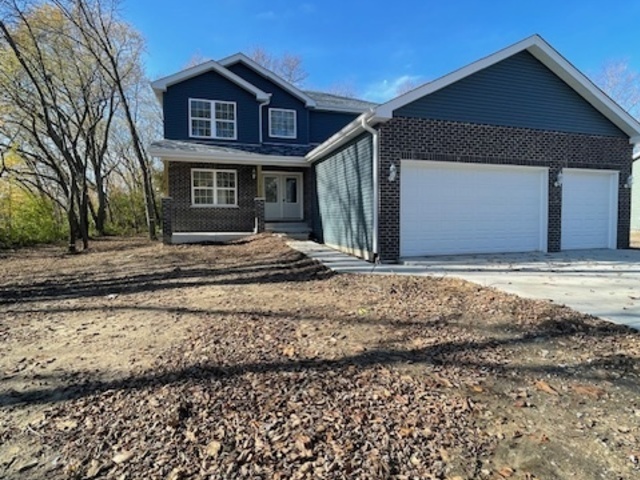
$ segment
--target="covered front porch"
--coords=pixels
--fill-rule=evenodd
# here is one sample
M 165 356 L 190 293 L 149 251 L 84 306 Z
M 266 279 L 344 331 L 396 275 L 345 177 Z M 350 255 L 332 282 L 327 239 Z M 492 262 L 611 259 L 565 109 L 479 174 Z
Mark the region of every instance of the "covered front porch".
M 311 189 L 308 164 L 303 156 L 256 153 L 223 146 L 164 140 L 153 145 L 152 154 L 162 159 L 164 166 L 164 197 L 162 201 L 163 239 L 164 243 L 191 243 L 224 242 L 267 231 L 286 234 L 295 238 L 308 238 L 310 232 L 311 204 L 308 193 Z

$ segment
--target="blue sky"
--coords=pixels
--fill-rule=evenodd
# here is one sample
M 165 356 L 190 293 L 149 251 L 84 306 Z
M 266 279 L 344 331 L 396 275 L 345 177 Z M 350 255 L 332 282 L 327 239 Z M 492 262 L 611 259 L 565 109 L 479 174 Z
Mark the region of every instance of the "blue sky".
M 584 1 L 564 0 L 513 0 L 509 1 L 487 0 L 359 1 L 311 0 L 294 1 L 276 0 L 124 0 L 124 15 L 147 39 L 146 61 L 148 74 L 151 79 L 177 72 L 195 55 L 216 59 L 260 45 L 276 55 L 288 52 L 300 55 L 309 75 L 304 87 L 312 89 L 329 89 L 337 85 L 348 85 L 362 97 L 379 102 L 393 96 L 397 84 L 405 79 L 420 83 L 436 78 L 535 33 L 540 34 L 571 62 L 586 74 L 593 74 L 610 60 L 627 60 L 634 70 L 640 70 L 640 2 L 636 0 Z

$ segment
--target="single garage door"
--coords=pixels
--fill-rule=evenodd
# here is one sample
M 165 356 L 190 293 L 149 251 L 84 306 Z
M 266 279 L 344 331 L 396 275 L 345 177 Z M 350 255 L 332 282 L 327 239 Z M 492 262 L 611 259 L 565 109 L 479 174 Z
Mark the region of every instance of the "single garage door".
M 428 255 L 479 253 L 547 251 L 548 168 L 460 164 L 456 163 L 403 160 L 401 167 L 400 232 L 400 253 L 402 257 Z
M 562 250 L 600 248 L 616 248 L 617 238 L 618 190 L 618 172 L 614 171 L 571 169 L 563 169 L 562 176 L 562 224 L 561 246 Z

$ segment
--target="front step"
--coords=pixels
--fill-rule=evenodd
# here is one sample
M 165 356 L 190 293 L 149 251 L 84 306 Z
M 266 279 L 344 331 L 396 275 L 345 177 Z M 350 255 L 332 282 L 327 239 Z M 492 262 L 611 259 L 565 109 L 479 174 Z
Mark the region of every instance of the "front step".
M 277 234 L 285 235 L 290 238 L 297 240 L 308 240 L 310 235 L 311 229 L 306 222 L 267 222 L 265 225 L 265 231 Z

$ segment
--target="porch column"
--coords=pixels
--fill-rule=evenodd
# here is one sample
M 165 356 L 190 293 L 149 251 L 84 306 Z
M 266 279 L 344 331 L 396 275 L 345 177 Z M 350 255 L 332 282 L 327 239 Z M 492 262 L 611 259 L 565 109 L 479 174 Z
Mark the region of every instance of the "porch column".
M 260 198 L 264 197 L 263 186 L 262 167 L 263 166 L 259 165 L 255 167 L 256 169 L 256 183 L 257 181 L 256 187 L 257 197 Z
M 172 198 L 168 197 L 163 197 L 161 201 L 162 219 L 162 233 L 163 243 L 168 245 L 172 243 L 172 202 L 173 204 Z
M 265 231 L 265 197 L 258 197 L 254 199 L 255 211 L 255 233 L 261 233 Z

